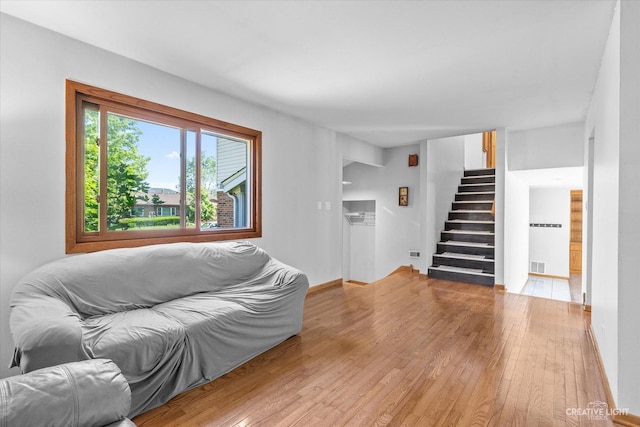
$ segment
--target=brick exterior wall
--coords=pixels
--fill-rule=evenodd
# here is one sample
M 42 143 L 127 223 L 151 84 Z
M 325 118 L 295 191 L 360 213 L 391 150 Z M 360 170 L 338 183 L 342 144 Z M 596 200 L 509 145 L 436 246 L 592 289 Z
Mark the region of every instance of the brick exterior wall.
M 226 193 L 222 191 L 217 191 L 217 219 L 219 227 L 230 228 L 234 227 L 234 199 Z

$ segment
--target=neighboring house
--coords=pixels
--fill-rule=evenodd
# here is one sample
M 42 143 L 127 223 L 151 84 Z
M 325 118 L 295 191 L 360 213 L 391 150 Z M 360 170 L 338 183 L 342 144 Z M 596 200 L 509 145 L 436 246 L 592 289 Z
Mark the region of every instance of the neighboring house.
M 217 145 L 217 158 L 216 181 L 218 184 L 218 191 L 217 195 L 218 203 L 218 208 L 217 212 L 219 227 L 243 227 L 247 226 L 247 214 L 248 210 L 246 185 L 247 181 L 247 173 L 248 147 L 246 142 L 221 138 L 218 138 Z
M 149 200 L 138 200 L 132 210 L 132 217 L 138 217 L 172 216 L 176 216 L 180 215 L 180 193 L 173 190 L 162 188 L 150 188 L 147 194 Z M 158 195 L 159 200 L 163 203 L 157 204 L 153 204 L 153 196 Z

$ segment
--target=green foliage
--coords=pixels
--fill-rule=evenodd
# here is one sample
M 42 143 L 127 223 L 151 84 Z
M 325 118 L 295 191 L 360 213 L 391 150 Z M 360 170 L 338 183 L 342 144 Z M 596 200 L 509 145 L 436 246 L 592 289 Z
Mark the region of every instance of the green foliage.
M 200 204 L 201 214 L 201 222 L 215 220 L 217 216 L 216 207 L 210 199 L 216 197 L 216 161 L 214 157 L 201 153 L 201 160 L 200 176 L 201 190 Z M 187 202 L 186 210 L 187 222 L 191 223 L 195 223 L 195 191 L 196 187 L 195 180 L 196 173 L 195 162 L 195 158 L 192 158 L 187 161 L 186 170 L 186 180 Z
M 85 151 L 84 178 L 84 199 L 85 231 L 90 232 L 96 232 L 99 228 L 99 205 L 98 201 L 99 195 L 99 147 L 97 139 L 98 135 L 97 131 L 98 121 L 98 111 L 86 109 L 85 112 L 85 141 L 84 145 Z
M 139 199 L 148 200 L 147 195 L 137 196 L 148 192 L 149 186 L 147 182 L 148 172 L 146 168 L 150 158 L 141 155 L 138 150 L 139 142 L 142 132 L 138 127 L 135 120 L 109 113 L 107 123 L 107 223 L 110 230 L 121 228 L 120 219 L 129 217 L 131 210 Z M 98 111 L 85 109 L 85 231 L 97 231 L 99 222 L 99 205 L 97 201 L 99 194 L 99 116 Z
M 205 153 L 201 153 L 201 166 L 200 170 L 201 174 L 200 180 L 201 188 L 208 193 L 209 198 L 214 198 L 216 194 L 216 169 L 217 165 L 214 157 L 206 155 Z M 195 176 L 196 178 L 195 157 L 191 157 L 187 162 L 186 169 L 186 187 L 187 193 L 195 193 L 196 183 Z
M 201 222 L 215 220 L 217 217 L 217 211 L 216 206 L 210 201 L 208 193 L 204 187 L 201 190 L 200 198 Z M 195 223 L 195 194 L 192 192 L 188 192 L 187 195 L 186 218 L 187 222 L 191 223 Z
M 119 219 L 129 217 L 131 210 L 139 198 L 136 194 L 148 192 L 149 186 L 146 181 L 148 174 L 146 167 L 150 159 L 138 153 L 138 145 L 142 132 L 137 126 L 135 120 L 109 113 L 108 117 L 107 138 L 107 220 L 109 228 L 117 227 Z
M 118 220 L 119 227 L 125 230 L 137 227 L 156 227 L 174 225 L 180 225 L 180 216 L 163 216 L 161 217 L 155 217 L 147 218 L 143 217 L 131 218 L 123 218 Z
M 151 201 L 153 205 L 157 206 L 165 203 L 165 202 L 161 200 L 158 194 L 153 194 Z

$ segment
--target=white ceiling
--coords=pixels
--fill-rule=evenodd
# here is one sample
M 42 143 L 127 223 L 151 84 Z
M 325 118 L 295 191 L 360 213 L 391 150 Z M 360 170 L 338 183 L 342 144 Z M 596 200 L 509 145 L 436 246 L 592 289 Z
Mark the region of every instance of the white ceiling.
M 255 102 L 384 147 L 403 145 L 424 139 L 473 133 L 498 127 L 519 130 L 579 121 L 584 119 L 599 68 L 615 4 L 615 0 L 405 1 L 0 1 L 1 11 L 217 90 Z
M 513 171 L 511 172 L 531 188 L 561 188 L 577 190 L 583 188 L 583 167 L 567 167 L 559 168 L 537 169 Z

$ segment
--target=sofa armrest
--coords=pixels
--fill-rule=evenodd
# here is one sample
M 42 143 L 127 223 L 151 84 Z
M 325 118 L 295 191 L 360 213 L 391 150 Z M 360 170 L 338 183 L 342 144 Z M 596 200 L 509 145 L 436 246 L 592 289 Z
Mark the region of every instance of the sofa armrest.
M 49 296 L 37 295 L 36 297 L 26 298 L 17 298 L 11 303 L 10 328 L 15 347 L 11 368 L 18 365 L 23 373 L 49 366 L 90 359 L 84 350 L 82 343 L 82 332 L 80 316 L 69 308 L 63 301 Z
M 309 287 L 309 283 L 306 274 L 299 270 L 276 259 L 272 258 L 271 266 L 277 271 L 276 277 L 273 285 L 278 288 L 289 287 L 303 288 L 305 293 L 306 293 Z
M 104 358 L 64 364 L 34 371 L 30 373 L 0 380 L 0 412 L 4 425 L 27 426 L 45 425 L 52 426 L 103 426 L 124 420 L 130 410 L 131 398 L 129 385 L 115 363 Z

